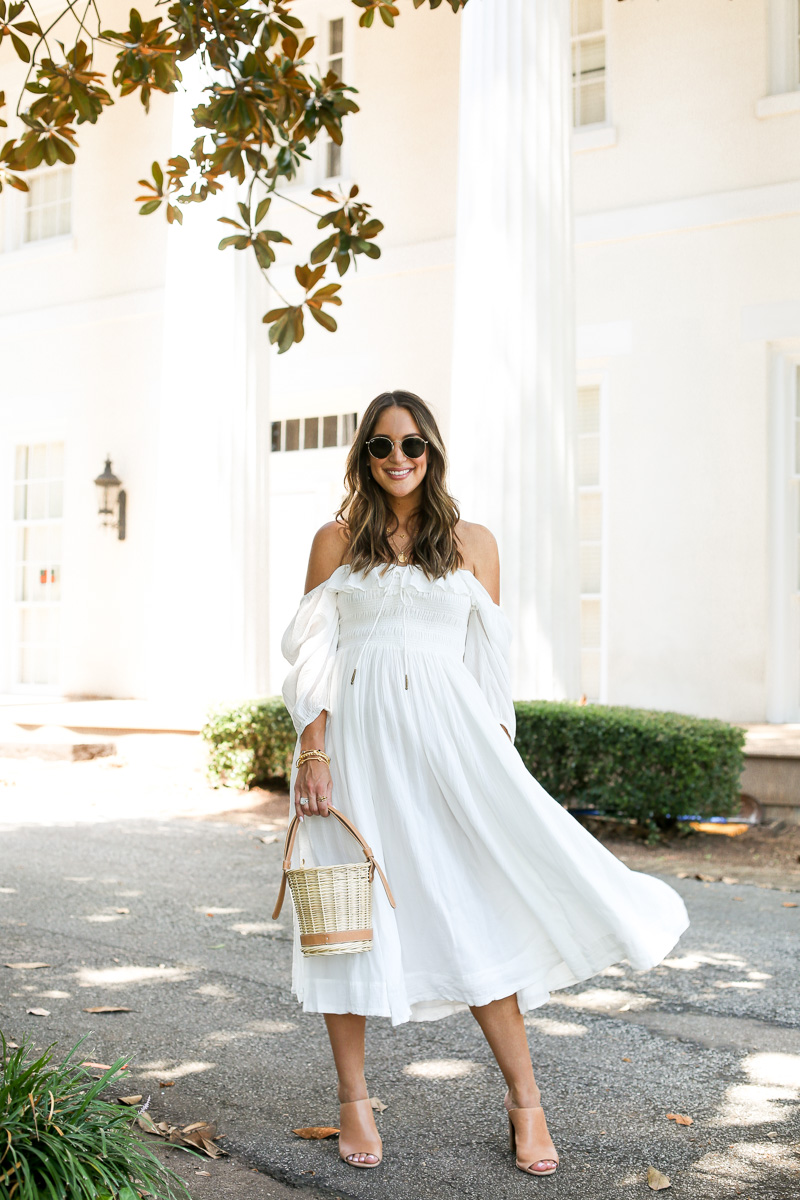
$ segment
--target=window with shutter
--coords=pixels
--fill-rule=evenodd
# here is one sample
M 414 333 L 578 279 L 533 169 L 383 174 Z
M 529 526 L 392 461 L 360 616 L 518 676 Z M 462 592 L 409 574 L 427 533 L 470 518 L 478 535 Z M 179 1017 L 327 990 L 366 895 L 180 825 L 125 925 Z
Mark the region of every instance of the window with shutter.
M 575 127 L 604 124 L 607 114 L 606 83 L 606 37 L 604 29 L 604 0 L 571 0 L 572 97 L 572 119 Z
M 25 688 L 56 688 L 59 681 L 60 618 L 63 508 L 64 446 L 61 442 L 16 445 L 15 460 L 13 514 L 15 530 L 15 580 L 14 584 L 16 656 L 15 683 Z

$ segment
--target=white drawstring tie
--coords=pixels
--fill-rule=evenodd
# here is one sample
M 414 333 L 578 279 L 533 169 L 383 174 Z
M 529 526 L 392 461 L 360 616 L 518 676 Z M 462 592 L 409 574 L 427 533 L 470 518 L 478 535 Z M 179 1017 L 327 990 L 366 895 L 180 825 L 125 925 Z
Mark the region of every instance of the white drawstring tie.
M 356 672 L 362 656 L 375 630 L 390 592 L 390 584 L 387 584 L 379 610 L 371 629 L 360 650 L 351 676 L 350 685 L 354 683 Z M 403 608 L 403 658 L 405 690 L 408 690 L 407 630 L 406 619 L 406 598 L 401 585 L 399 592 Z M 392 564 L 392 573 L 397 568 L 397 564 Z M 409 604 L 411 599 L 409 596 Z

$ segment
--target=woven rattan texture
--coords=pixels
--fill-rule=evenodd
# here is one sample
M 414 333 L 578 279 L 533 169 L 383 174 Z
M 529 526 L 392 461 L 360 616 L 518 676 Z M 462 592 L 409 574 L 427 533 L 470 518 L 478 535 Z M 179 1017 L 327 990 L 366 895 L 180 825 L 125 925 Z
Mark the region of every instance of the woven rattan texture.
M 287 876 L 301 934 L 320 933 L 335 934 L 342 931 L 372 928 L 372 882 L 370 878 L 370 863 L 364 863 L 289 870 Z M 352 941 L 321 946 L 305 946 L 301 948 L 303 955 L 357 953 L 371 950 L 373 942 L 370 938 L 362 941 Z

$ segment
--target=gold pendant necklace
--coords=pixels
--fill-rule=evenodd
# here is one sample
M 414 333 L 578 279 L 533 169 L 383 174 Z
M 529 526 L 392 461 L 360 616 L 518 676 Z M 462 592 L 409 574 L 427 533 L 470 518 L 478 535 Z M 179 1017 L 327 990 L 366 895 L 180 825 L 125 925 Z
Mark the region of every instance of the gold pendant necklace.
M 405 564 L 408 560 L 406 553 L 402 550 L 395 551 L 397 558 L 398 563 Z M 396 534 L 392 536 L 402 536 L 404 541 L 407 539 L 408 535 L 398 535 Z

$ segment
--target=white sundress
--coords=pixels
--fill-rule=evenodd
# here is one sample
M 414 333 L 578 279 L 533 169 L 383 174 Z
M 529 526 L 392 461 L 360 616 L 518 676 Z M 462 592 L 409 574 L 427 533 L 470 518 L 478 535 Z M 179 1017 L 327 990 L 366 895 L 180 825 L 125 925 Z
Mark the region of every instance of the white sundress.
M 522 1013 L 547 1002 L 551 991 L 583 981 L 624 958 L 636 969 L 650 969 L 667 955 L 689 923 L 683 900 L 667 883 L 627 868 L 578 823 L 529 773 L 511 740 L 516 730 L 508 663 L 511 623 L 467 568 L 430 581 L 419 566 L 394 564 L 356 573 L 346 563 L 304 597 L 282 639 L 282 653 L 292 665 L 281 690 L 298 734 L 324 709 L 328 712 L 324 748 L 331 758 L 332 801 L 360 830 L 387 874 L 397 905 L 393 910 L 377 878 L 373 887 L 373 948 L 370 952 L 302 957 L 295 916 L 292 989 L 305 1011 L 389 1016 L 392 1023 L 435 1019 L 515 993 Z M 360 860 L 360 849 L 335 819 L 309 816 L 301 826 L 292 864 L 323 865 Z M 289 793 L 293 797 L 297 769 L 293 764 Z

